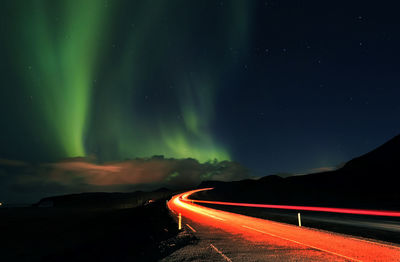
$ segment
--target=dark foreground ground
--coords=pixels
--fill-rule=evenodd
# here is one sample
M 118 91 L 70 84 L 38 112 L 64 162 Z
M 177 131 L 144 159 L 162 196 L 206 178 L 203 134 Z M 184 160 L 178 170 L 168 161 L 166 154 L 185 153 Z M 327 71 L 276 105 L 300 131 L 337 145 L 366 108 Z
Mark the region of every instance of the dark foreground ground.
M 155 261 L 166 256 L 175 250 L 190 242 L 190 236 L 178 234 L 177 225 L 167 209 L 164 198 L 153 203 L 134 208 L 120 209 L 111 209 L 65 208 L 61 207 L 47 208 L 30 207 L 22 208 L 6 208 L 0 209 L 0 247 L 1 261 L 145 261 Z

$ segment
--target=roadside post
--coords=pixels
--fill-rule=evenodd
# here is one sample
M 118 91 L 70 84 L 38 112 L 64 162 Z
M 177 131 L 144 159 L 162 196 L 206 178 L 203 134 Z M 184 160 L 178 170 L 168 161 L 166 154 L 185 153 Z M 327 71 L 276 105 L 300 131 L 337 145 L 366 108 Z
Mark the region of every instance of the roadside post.
M 182 218 L 181 213 L 179 213 L 178 218 L 178 229 L 181 230 L 182 228 Z
M 298 221 L 299 227 L 303 226 L 301 224 L 301 216 L 299 211 L 298 216 Z

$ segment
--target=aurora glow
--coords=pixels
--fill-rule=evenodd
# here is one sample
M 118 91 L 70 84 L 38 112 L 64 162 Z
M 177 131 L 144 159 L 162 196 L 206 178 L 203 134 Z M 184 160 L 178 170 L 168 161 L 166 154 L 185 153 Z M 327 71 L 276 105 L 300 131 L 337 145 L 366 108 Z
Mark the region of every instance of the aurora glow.
M 371 150 L 399 133 L 399 79 L 396 70 L 400 55 L 396 4 L 377 5 L 363 1 L 352 1 L 344 6 L 336 2 L 309 1 L 300 3 L 288 1 L 207 0 L 203 1 L 171 0 L 23 0 L 4 0 L 0 9 L 0 109 L 0 158 L 38 163 L 85 155 L 98 164 L 163 155 L 167 158 L 194 158 L 203 163 L 214 159 L 235 161 L 249 168 L 258 176 L 277 173 L 296 174 L 340 166 L 343 162 Z
M 100 47 L 105 35 L 101 30 L 104 26 L 108 10 L 96 0 L 82 1 L 63 1 L 58 7 L 60 11 L 49 10 L 52 4 L 48 1 L 34 1 L 26 3 L 32 8 L 24 9 L 30 13 L 22 12 L 24 20 L 21 24 L 22 39 L 20 67 L 25 69 L 21 72 L 25 78 L 25 88 L 35 99 L 38 116 L 44 119 L 54 139 L 53 143 L 61 147 L 65 157 L 82 156 L 86 153 L 83 140 L 85 133 L 90 112 L 90 105 L 93 79 L 101 51 Z
M 15 41 L 19 43 L 19 59 L 17 64 L 22 78 L 25 92 L 33 98 L 36 118 L 49 130 L 41 134 L 60 153 L 58 157 L 71 157 L 95 154 L 101 160 L 109 160 L 157 155 L 179 158 L 191 157 L 203 162 L 214 159 L 223 160 L 230 159 L 228 150 L 216 142 L 212 133 L 215 97 L 222 68 L 227 66 L 226 62 L 215 58 L 212 67 L 200 61 L 197 54 L 201 49 L 182 53 L 184 47 L 189 44 L 194 47 L 198 42 L 186 37 L 192 33 L 193 27 L 176 28 L 166 31 L 158 21 L 168 19 L 167 26 L 183 22 L 180 18 L 173 18 L 173 13 L 166 8 L 166 1 L 138 2 L 132 11 L 135 15 L 122 13 L 127 7 L 128 2 L 82 1 L 64 1 L 58 2 L 44 1 L 29 1 L 15 9 L 15 15 L 22 17 L 18 25 L 21 34 L 16 34 Z M 233 31 L 219 37 L 219 41 L 235 41 L 234 49 L 244 45 L 247 28 L 246 7 L 238 2 L 232 2 L 232 13 L 226 18 L 234 23 Z M 160 46 L 159 39 L 180 39 L 177 43 Z M 164 68 L 164 62 L 175 58 L 176 68 Z M 201 29 L 201 22 L 193 18 L 190 24 Z M 181 7 L 190 13 L 195 17 L 195 8 Z M 164 97 L 156 97 L 158 92 L 162 92 Z M 210 43 L 206 42 L 204 52 Z M 149 102 L 143 105 L 143 98 Z

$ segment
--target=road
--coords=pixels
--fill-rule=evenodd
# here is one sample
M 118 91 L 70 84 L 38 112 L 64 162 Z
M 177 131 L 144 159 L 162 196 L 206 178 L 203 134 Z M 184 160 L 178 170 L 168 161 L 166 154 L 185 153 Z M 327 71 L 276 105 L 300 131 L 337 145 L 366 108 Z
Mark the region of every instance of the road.
M 301 221 L 303 226 L 352 235 L 384 241 L 388 241 L 392 243 L 400 244 L 400 217 L 354 215 L 352 214 L 343 214 L 323 212 L 319 212 L 301 211 Z M 202 204 L 201 205 L 229 212 L 242 214 L 245 215 L 289 224 L 298 225 L 298 220 L 297 215 L 299 211 L 278 209 L 246 207 L 211 204 Z
M 183 218 L 183 225 L 200 239 L 196 245 L 190 245 L 173 253 L 163 261 L 297 261 L 400 261 L 400 247 L 396 245 L 385 244 L 358 238 L 351 236 L 275 222 L 205 207 L 192 203 L 187 198 L 198 190 L 193 190 L 173 197 L 168 203 L 168 207 L 176 214 L 181 213 Z

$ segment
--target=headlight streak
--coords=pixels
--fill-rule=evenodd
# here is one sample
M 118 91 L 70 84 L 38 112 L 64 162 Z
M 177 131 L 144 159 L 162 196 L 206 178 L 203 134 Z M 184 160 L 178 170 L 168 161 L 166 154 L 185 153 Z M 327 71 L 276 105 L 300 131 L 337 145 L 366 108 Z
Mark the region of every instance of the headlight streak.
M 192 194 L 200 191 L 211 190 L 214 188 L 199 189 L 201 190 L 189 191 L 192 193 L 187 193 L 182 196 L 182 201 L 207 204 L 232 206 L 249 207 L 261 208 L 280 209 L 290 210 L 307 211 L 323 212 L 338 213 L 347 214 L 364 215 L 379 216 L 396 217 L 400 217 L 400 212 L 398 211 L 373 210 L 341 208 L 327 207 L 300 206 L 288 205 L 275 205 L 263 204 L 241 203 L 229 202 L 215 201 L 195 200 L 187 198 Z
M 227 232 L 226 241 L 239 236 L 247 241 L 263 245 L 274 245 L 283 246 L 299 255 L 305 259 L 312 258 L 322 261 L 326 260 L 326 254 L 330 254 L 336 257 L 335 260 L 339 257 L 353 261 L 397 261 L 400 256 L 400 247 L 395 244 L 386 244 L 370 240 L 360 239 L 347 235 L 338 234 L 330 232 L 317 230 L 305 227 L 300 227 L 282 223 L 256 218 L 234 213 L 219 210 L 195 204 L 205 202 L 211 203 L 214 201 L 202 201 L 189 199 L 190 195 L 200 191 L 209 190 L 213 188 L 208 188 L 189 191 L 176 195 L 168 203 L 168 208 L 176 214 L 181 213 L 183 218 L 198 226 L 197 231 L 203 231 L 202 234 L 213 234 L 214 230 L 207 228 L 217 228 Z M 238 206 L 244 203 L 232 203 Z M 323 253 L 315 253 L 316 249 Z M 218 203 L 227 203 L 215 201 Z

